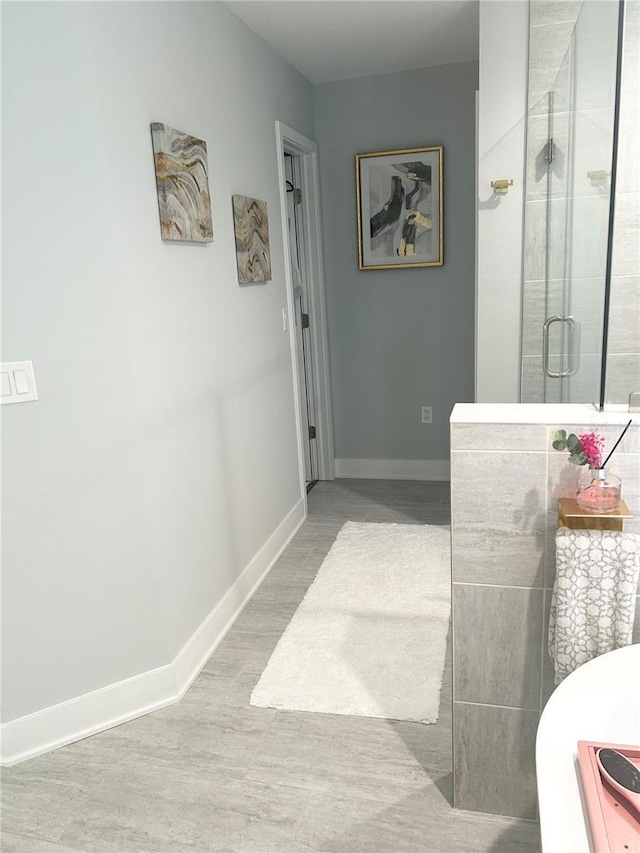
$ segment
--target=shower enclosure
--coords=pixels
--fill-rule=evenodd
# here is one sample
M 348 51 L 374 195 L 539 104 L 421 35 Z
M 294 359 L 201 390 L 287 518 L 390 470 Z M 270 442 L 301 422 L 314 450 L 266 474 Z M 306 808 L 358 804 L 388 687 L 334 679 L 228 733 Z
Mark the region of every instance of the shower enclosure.
M 602 408 L 606 402 L 625 402 L 606 393 L 616 386 L 612 375 L 607 375 L 607 347 L 614 281 L 613 257 L 621 238 L 615 233 L 616 173 L 623 77 L 623 52 L 626 17 L 624 4 L 605 0 L 585 0 L 574 22 L 531 27 L 524 263 L 521 402 L 592 402 Z M 640 378 L 634 383 L 632 377 L 638 366 L 638 354 L 628 365 L 630 387 L 625 393 L 640 389 Z M 621 322 L 633 322 L 640 299 L 640 281 L 636 280 L 631 316 Z M 538 0 L 532 0 L 532 25 L 536 15 Z M 637 2 L 630 23 L 637 28 Z

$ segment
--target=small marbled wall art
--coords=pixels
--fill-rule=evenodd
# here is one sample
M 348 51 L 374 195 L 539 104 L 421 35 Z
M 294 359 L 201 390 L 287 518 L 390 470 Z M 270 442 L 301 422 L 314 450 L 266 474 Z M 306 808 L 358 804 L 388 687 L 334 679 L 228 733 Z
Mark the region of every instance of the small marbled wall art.
M 162 239 L 197 242 L 211 242 L 213 238 L 211 207 L 208 180 L 207 148 L 205 141 L 155 121 L 151 126 Z
M 239 195 L 233 195 L 233 205 L 238 279 L 241 284 L 271 281 L 271 274 L 267 202 Z

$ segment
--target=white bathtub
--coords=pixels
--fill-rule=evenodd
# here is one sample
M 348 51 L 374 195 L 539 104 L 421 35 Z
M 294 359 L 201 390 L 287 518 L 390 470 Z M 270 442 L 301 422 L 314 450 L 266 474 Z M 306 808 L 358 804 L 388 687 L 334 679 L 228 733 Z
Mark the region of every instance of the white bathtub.
M 581 794 L 577 761 L 577 741 L 584 740 L 640 745 L 640 645 L 636 644 L 608 653 L 580 667 L 559 685 L 549 700 L 541 717 L 536 740 L 536 768 L 543 853 L 592 853 Z

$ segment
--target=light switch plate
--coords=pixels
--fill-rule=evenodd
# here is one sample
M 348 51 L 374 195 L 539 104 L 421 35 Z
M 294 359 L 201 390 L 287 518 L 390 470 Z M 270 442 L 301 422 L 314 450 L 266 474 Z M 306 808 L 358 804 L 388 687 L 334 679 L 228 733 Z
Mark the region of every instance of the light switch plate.
M 0 364 L 1 393 L 0 398 L 0 404 L 9 404 L 36 401 L 38 397 L 32 361 L 20 361 Z
M 13 391 L 10 381 L 8 372 L 0 372 L 0 381 L 1 385 L 0 392 L 0 396 L 4 397 L 12 395 Z

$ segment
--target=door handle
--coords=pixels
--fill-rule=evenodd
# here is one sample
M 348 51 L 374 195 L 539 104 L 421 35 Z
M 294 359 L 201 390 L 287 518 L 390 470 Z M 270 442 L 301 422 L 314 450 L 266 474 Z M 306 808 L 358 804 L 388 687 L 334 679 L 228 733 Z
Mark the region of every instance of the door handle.
M 543 371 L 546 376 L 550 378 L 561 378 L 574 375 L 577 369 L 576 361 L 575 344 L 577 322 L 573 316 L 556 316 L 548 317 L 543 326 Z M 549 346 L 549 337 L 551 326 L 555 323 L 566 323 L 568 327 L 568 340 L 567 363 L 565 370 L 558 372 L 551 370 L 549 364 L 550 351 Z

